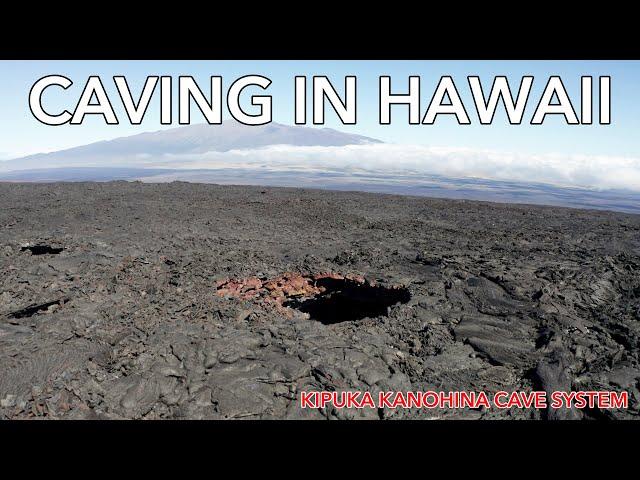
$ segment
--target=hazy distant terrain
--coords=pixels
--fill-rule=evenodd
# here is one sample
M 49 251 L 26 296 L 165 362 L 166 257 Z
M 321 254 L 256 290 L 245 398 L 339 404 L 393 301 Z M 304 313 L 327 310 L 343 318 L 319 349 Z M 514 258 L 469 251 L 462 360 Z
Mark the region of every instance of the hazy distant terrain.
M 148 168 L 92 168 L 67 168 L 23 170 L 0 174 L 0 182 L 39 182 L 137 180 L 149 183 L 161 183 L 180 181 L 234 185 L 255 185 L 318 188 L 345 191 L 357 191 L 498 202 L 546 205 L 609 210 L 630 213 L 640 213 L 640 194 L 628 191 L 602 191 L 574 188 L 563 188 L 544 184 L 496 181 L 470 178 L 452 178 L 434 175 L 385 175 L 347 172 L 281 171 L 267 169 L 249 169 L 227 168 L 198 170 L 194 169 L 184 170 Z
M 609 186 L 633 184 L 634 159 L 620 159 L 617 167 L 600 159 L 593 160 L 547 157 L 531 160 L 501 155 L 476 156 L 473 152 L 422 147 L 385 144 L 376 139 L 337 131 L 332 129 L 282 125 L 275 123 L 255 128 L 229 121 L 220 126 L 194 125 L 141 134 L 45 154 L 41 154 L 0 162 L 0 182 L 43 182 L 137 180 L 156 183 L 179 181 L 224 184 L 307 187 L 476 200 L 602 209 L 640 214 L 640 191 L 619 188 L 584 188 L 595 180 Z
M 48 168 L 12 171 L 4 173 L 0 173 L 0 181 L 9 182 L 60 182 L 93 181 L 137 180 L 140 177 L 159 175 L 168 175 L 176 172 L 173 170 L 166 169 L 114 167 L 115 168 L 101 167 L 62 167 L 60 168 Z
M 225 152 L 236 149 L 252 149 L 274 145 L 317 146 L 338 146 L 380 143 L 378 140 L 358 135 L 344 133 L 328 128 L 311 128 L 298 126 L 294 127 L 273 123 L 263 126 L 248 127 L 236 122 L 228 122 L 218 126 L 203 124 L 186 126 L 109 140 L 55 152 L 33 155 L 0 163 L 0 171 L 63 167 L 140 167 L 152 162 L 166 161 L 165 156 L 172 158 L 176 155 L 194 155 L 210 152 Z

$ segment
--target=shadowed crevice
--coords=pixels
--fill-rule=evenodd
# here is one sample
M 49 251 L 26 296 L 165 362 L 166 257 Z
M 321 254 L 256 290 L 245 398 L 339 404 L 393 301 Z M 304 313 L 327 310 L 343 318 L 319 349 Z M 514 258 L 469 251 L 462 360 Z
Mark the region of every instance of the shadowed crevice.
M 60 253 L 65 249 L 62 247 L 53 247 L 49 245 L 35 245 L 33 246 L 29 246 L 21 247 L 22 252 L 26 251 L 30 251 L 32 255 L 43 255 L 48 254 L 55 255 Z

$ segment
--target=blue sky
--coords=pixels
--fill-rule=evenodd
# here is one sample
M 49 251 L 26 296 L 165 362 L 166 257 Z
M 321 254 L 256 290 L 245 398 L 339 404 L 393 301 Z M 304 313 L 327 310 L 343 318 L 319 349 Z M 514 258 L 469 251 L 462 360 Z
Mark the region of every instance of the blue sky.
M 344 75 L 356 75 L 358 79 L 358 125 L 344 127 L 330 109 L 326 125 L 345 131 L 371 136 L 392 143 L 487 150 L 525 154 L 575 154 L 640 157 L 640 142 L 636 139 L 640 128 L 640 61 L 375 61 L 63 61 L 0 61 L 0 94 L 3 114 L 0 118 L 0 159 L 47 151 L 52 151 L 102 140 L 170 127 L 160 127 L 158 115 L 159 97 L 155 97 L 142 125 L 134 126 L 124 122 L 116 126 L 106 125 L 102 117 L 89 118 L 81 125 L 45 126 L 33 117 L 28 106 L 28 94 L 33 83 L 44 75 L 61 74 L 71 79 L 75 84 L 67 90 L 52 88 L 45 96 L 45 106 L 52 111 L 59 108 L 74 109 L 88 75 L 101 75 L 118 115 L 124 113 L 111 78 L 115 75 L 126 75 L 135 97 L 140 93 L 146 75 L 193 75 L 207 92 L 209 75 L 222 75 L 225 91 L 235 78 L 249 74 L 261 74 L 274 81 L 267 91 L 273 98 L 273 121 L 293 125 L 294 75 L 327 75 L 337 87 L 342 87 Z M 523 124 L 518 126 L 509 125 L 501 105 L 492 126 L 479 125 L 473 109 L 468 109 L 473 125 L 460 127 L 454 118 L 439 117 L 435 125 L 408 125 L 406 107 L 393 107 L 391 125 L 378 125 L 378 79 L 379 75 L 391 75 L 393 92 L 406 90 L 408 75 L 421 75 L 422 99 L 421 106 L 424 114 L 440 75 L 452 75 L 467 106 L 473 105 L 466 80 L 466 75 L 479 75 L 487 90 L 495 75 L 507 75 L 516 87 L 522 75 L 536 76 Z M 568 126 L 560 117 L 548 117 L 542 126 L 532 126 L 528 123 L 549 75 L 561 75 L 572 100 L 579 101 L 580 75 L 610 75 L 612 79 L 612 125 Z M 194 115 L 194 123 L 204 120 Z

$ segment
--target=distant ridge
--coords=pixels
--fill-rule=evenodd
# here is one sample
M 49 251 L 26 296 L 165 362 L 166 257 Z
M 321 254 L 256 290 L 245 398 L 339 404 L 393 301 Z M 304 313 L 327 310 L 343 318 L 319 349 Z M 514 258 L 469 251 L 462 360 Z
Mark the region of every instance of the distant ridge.
M 382 143 L 378 140 L 359 135 L 345 133 L 329 128 L 315 128 L 299 126 L 290 126 L 274 123 L 261 126 L 247 126 L 231 120 L 226 120 L 222 125 L 198 124 L 123 137 L 107 141 L 103 141 L 50 153 L 37 154 L 11 160 L 0 162 L 0 170 L 4 171 L 42 168 L 84 166 L 102 167 L 113 166 L 138 166 L 131 163 L 133 159 L 169 154 L 200 154 L 208 152 L 225 152 L 230 150 L 258 148 L 274 145 L 315 146 L 337 146 Z
M 263 126 L 247 126 L 234 122 L 225 122 L 222 126 L 194 125 L 147 133 L 100 142 L 47 154 L 37 154 L 0 163 L 0 182 L 69 182 L 86 181 L 99 182 L 122 180 L 156 183 L 179 181 L 202 183 L 297 187 L 362 191 L 503 202 L 536 204 L 610 210 L 640 214 L 640 191 L 628 189 L 601 189 L 584 186 L 554 185 L 552 181 L 536 181 L 535 177 L 524 179 L 495 179 L 461 175 L 458 169 L 471 157 L 469 170 L 473 173 L 483 158 L 492 161 L 488 156 L 476 158 L 463 150 L 459 153 L 462 157 L 456 167 L 457 154 L 432 153 L 429 149 L 410 146 L 402 148 L 367 137 L 345 133 L 333 129 L 283 125 L 274 123 Z M 440 163 L 454 162 L 453 175 L 436 173 Z M 503 170 L 506 162 L 492 163 Z M 561 171 L 560 180 L 572 179 Z M 419 168 L 424 161 L 425 168 Z

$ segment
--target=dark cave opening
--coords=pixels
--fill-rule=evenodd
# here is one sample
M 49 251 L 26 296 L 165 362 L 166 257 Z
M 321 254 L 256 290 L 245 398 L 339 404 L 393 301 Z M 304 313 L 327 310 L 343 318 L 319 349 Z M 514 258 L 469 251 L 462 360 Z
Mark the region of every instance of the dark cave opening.
M 388 315 L 388 308 L 398 303 L 407 303 L 411 297 L 409 291 L 405 288 L 393 287 L 389 288 L 379 285 L 372 285 L 367 282 L 363 283 L 349 279 L 322 278 L 316 281 L 316 286 L 324 288 L 324 292 L 311 298 L 299 299 L 288 301 L 284 305 L 309 314 L 310 319 L 316 320 L 326 325 L 334 324 L 343 322 Z
M 20 247 L 22 252 L 26 251 L 30 251 L 32 255 L 43 255 L 48 254 L 55 255 L 60 253 L 65 249 L 61 247 L 53 247 L 49 245 L 35 245 L 31 246 Z

